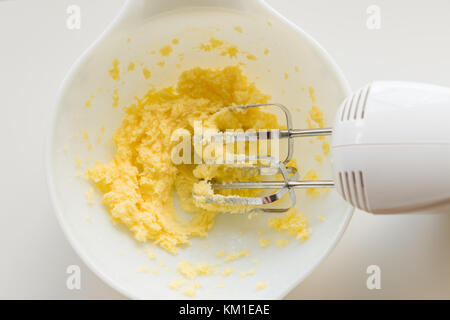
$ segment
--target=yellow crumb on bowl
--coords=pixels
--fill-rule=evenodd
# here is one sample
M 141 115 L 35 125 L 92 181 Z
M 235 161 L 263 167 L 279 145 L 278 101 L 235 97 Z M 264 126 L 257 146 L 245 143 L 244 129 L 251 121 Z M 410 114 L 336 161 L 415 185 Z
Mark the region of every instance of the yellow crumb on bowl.
M 148 267 L 146 266 L 140 266 L 139 268 L 138 266 L 137 272 L 140 273 L 144 273 L 148 272 Z
M 330 144 L 328 142 L 324 141 L 322 144 L 322 148 L 324 155 L 328 155 L 330 151 Z
M 174 38 L 173 40 L 172 38 L 172 44 L 176 45 L 179 44 L 179 39 L 178 38 Z
M 270 53 L 270 50 L 266 48 L 264 51 L 264 54 L 267 55 Z
M 234 261 L 239 258 L 244 257 L 249 257 L 250 255 L 250 254 L 249 250 L 242 250 L 242 251 L 235 253 L 230 253 L 224 260 L 225 262 L 229 262 Z
M 319 128 L 323 128 L 324 126 L 324 115 L 320 108 L 319 108 L 316 106 L 312 106 L 312 108 L 308 112 L 311 119 L 311 120 L 315 122 Z
M 169 45 L 165 45 L 167 46 L 162 47 L 159 52 L 160 52 L 161 55 L 165 57 L 169 56 L 172 52 L 173 50 L 171 46 Z
M 129 71 L 133 71 L 135 69 L 135 65 L 134 62 L 130 62 L 127 69 Z
M 325 217 L 321 216 L 318 216 L 319 221 L 323 222 L 324 220 L 325 222 Z
M 80 167 L 82 165 L 83 161 L 79 156 L 76 156 L 75 161 L 75 163 L 76 167 Z
M 169 288 L 173 290 L 177 290 L 179 289 L 186 284 L 186 280 L 182 279 L 176 279 L 172 281 L 168 284 Z
M 146 249 L 145 251 L 147 256 L 149 260 L 154 260 L 156 257 L 155 253 L 150 249 Z
M 315 92 L 314 88 L 310 86 L 309 88 L 308 86 L 308 94 L 310 99 L 313 104 L 313 106 L 316 102 Z
M 225 256 L 226 252 L 223 250 L 219 251 L 218 251 L 216 255 L 217 255 L 217 257 L 221 258 Z
M 197 263 L 197 268 L 198 274 L 203 275 L 208 275 L 212 273 L 214 269 L 210 264 L 204 262 L 201 262 Z
M 246 272 L 242 272 L 241 275 L 243 277 L 254 275 L 256 274 L 256 270 L 255 269 L 251 269 Z
M 191 287 L 190 287 L 186 288 L 186 289 L 182 291 L 182 295 L 183 294 L 188 297 L 192 297 L 192 298 L 196 296 L 196 292 L 195 288 Z
M 151 70 L 150 72 L 147 68 L 143 68 L 142 71 L 143 74 L 145 79 L 149 79 L 151 76 Z
M 240 33 L 243 33 L 243 31 L 242 27 L 238 26 L 234 27 L 234 30 Z
M 257 57 L 256 56 L 252 54 L 249 54 L 245 57 L 249 60 L 256 61 L 257 59 Z
M 308 181 L 308 180 L 312 181 L 320 179 L 319 178 L 317 172 L 315 169 L 311 169 L 305 174 L 302 180 Z M 314 188 L 309 188 L 305 190 L 306 195 L 307 195 L 314 198 L 320 195 L 320 189 Z
M 120 61 L 119 63 L 118 59 L 114 59 L 112 63 L 112 67 L 109 71 L 109 74 L 112 79 L 116 81 L 119 81 L 120 79 L 120 72 L 119 67 Z
M 115 108 L 119 106 L 119 94 L 118 89 L 114 89 L 113 92 L 112 98 L 113 102 L 112 101 L 112 106 Z
M 259 264 L 260 263 L 259 259 L 254 259 L 253 262 L 255 264 Z
M 182 260 L 178 265 L 177 270 L 180 274 L 190 279 L 192 279 L 196 277 L 197 275 L 197 271 L 193 265 L 189 262 L 185 260 Z
M 295 236 L 298 240 L 303 241 L 307 240 L 310 235 L 310 230 L 309 230 L 306 217 L 302 214 L 297 212 L 296 208 L 294 208 L 284 215 L 280 217 L 274 217 L 269 219 L 269 225 L 279 231 L 283 232 L 287 232 L 287 233 Z
M 266 239 L 260 239 L 259 242 L 260 246 L 264 248 L 269 246 L 270 244 L 270 239 L 264 238 Z
M 267 287 L 268 283 L 269 282 L 257 282 L 256 285 L 256 289 L 261 290 L 265 289 Z
M 247 216 L 249 220 L 253 219 L 254 217 L 258 217 L 259 215 L 259 213 L 255 212 L 248 214 L 248 216 Z
M 200 44 L 200 50 L 207 52 L 214 50 L 212 49 L 217 49 L 222 47 L 224 45 L 224 41 L 218 39 L 211 37 L 208 42 Z
M 225 276 L 227 276 L 234 272 L 234 268 L 229 266 L 227 267 L 222 271 L 222 275 Z
M 276 242 L 277 246 L 281 248 L 282 248 L 289 244 L 289 240 L 285 239 L 277 239 Z
M 221 54 L 223 56 L 229 56 L 231 58 L 235 58 L 239 52 L 239 48 L 238 50 L 237 46 L 231 45 L 223 50 Z
M 227 56 L 231 59 L 236 58 L 241 52 L 237 46 L 232 44 L 230 44 L 222 40 L 211 37 L 208 42 L 202 43 L 200 44 L 199 49 L 204 52 L 219 51 L 221 56 Z M 256 56 L 250 53 L 247 53 L 247 59 L 252 60 L 256 60 Z
M 88 108 L 92 106 L 92 104 L 90 100 L 86 100 L 85 104 L 85 108 L 86 107 Z
M 314 159 L 318 162 L 321 163 L 323 162 L 323 159 L 321 155 L 320 154 L 316 154 L 318 155 L 315 155 Z

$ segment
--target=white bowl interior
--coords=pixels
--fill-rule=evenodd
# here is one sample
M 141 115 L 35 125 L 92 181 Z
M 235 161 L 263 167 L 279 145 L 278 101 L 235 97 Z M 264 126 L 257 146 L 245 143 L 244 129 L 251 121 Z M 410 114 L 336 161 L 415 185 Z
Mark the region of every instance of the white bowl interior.
M 101 195 L 96 192 L 94 206 L 87 203 L 85 193 L 91 185 L 81 177 L 77 177 L 96 162 L 109 160 L 115 152 L 110 137 L 120 125 L 123 115 L 123 108 L 131 103 L 134 96 L 141 96 L 152 86 L 159 88 L 173 85 L 181 72 L 194 66 L 219 67 L 245 62 L 243 71 L 262 91 L 271 95 L 274 101 L 288 106 L 294 118 L 294 128 L 306 128 L 307 113 L 312 104 L 308 91 L 309 86 L 314 88 L 317 102 L 324 112 L 327 124 L 331 126 L 336 110 L 346 94 L 346 87 L 333 65 L 318 47 L 305 35 L 275 16 L 251 15 L 229 10 L 209 9 L 205 8 L 168 12 L 110 32 L 87 53 L 72 70 L 62 89 L 53 125 L 49 151 L 49 179 L 52 196 L 61 222 L 73 246 L 91 268 L 112 286 L 132 298 L 186 298 L 183 294 L 168 288 L 169 281 L 182 278 L 176 271 L 178 262 L 185 259 L 193 263 L 201 261 L 215 263 L 221 260 L 216 255 L 217 251 L 236 252 L 249 249 L 251 256 L 228 263 L 237 271 L 226 277 L 219 275 L 202 276 L 195 279 L 204 285 L 197 292 L 197 298 L 212 299 L 280 298 L 309 273 L 333 247 L 343 231 L 351 215 L 351 208 L 333 191 L 314 199 L 306 197 L 304 191 L 297 191 L 297 208 L 307 216 L 313 235 L 304 243 L 300 243 L 291 236 L 271 230 L 267 225 L 268 216 L 261 215 L 250 220 L 244 215 L 220 215 L 206 239 L 192 239 L 191 245 L 180 249 L 176 256 L 150 244 L 138 244 L 127 230 L 112 223 L 107 212 L 100 202 Z M 329 157 L 321 164 L 314 160 L 314 155 L 321 153 L 321 142 L 296 139 L 295 154 L 302 173 L 311 168 L 316 168 L 322 178 L 331 178 Z M 223 40 L 255 55 L 258 59 L 252 62 L 242 55 L 236 60 L 221 56 L 219 52 L 201 52 L 197 47 L 211 37 Z M 160 57 L 158 50 L 174 38 L 180 39 L 179 45 L 172 45 L 174 52 L 167 58 Z M 121 80 L 117 82 L 111 79 L 108 73 L 114 58 L 120 60 Z M 119 108 L 112 108 L 112 95 L 115 88 L 119 93 Z M 151 247 L 156 254 L 156 260 L 149 260 L 142 250 Z M 281 249 L 275 245 L 275 239 L 290 239 L 289 245 Z M 262 238 L 270 238 L 272 243 L 268 248 L 262 248 L 257 241 Z M 257 290 L 255 286 L 258 281 L 269 282 L 265 290 Z M 142 65 L 153 73 L 147 81 L 143 78 Z M 243 277 L 238 273 L 256 269 L 256 275 Z M 134 72 L 125 72 L 130 61 L 136 64 Z M 103 125 L 105 130 L 101 143 L 96 141 Z M 136 269 L 146 265 L 150 272 L 138 273 Z M 81 167 L 75 167 L 76 157 L 83 159 Z M 85 107 L 86 99 L 92 102 L 90 109 Z M 163 60 L 166 66 L 160 68 L 157 63 Z M 90 135 L 88 140 L 83 139 L 84 131 Z M 242 33 L 235 31 L 236 26 L 242 27 Z M 270 54 L 264 55 L 265 48 L 270 49 Z M 159 274 L 153 274 L 153 268 L 158 268 Z M 326 221 L 319 221 L 318 216 L 323 216 Z

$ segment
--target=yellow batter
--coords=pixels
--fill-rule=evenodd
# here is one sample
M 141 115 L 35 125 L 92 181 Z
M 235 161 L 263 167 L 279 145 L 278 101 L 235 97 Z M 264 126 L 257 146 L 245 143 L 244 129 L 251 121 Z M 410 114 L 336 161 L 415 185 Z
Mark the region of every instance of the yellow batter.
M 171 141 L 172 133 L 179 128 L 184 129 L 193 134 L 194 122 L 203 121 L 205 126 L 219 130 L 232 129 L 263 129 L 279 127 L 276 116 L 258 109 L 251 109 L 243 113 L 217 112 L 226 106 L 247 104 L 264 103 L 270 98 L 258 90 L 253 83 L 249 83 L 239 67 L 233 66 L 218 70 L 195 68 L 182 73 L 175 87 L 166 88 L 159 91 L 151 90 L 134 104 L 126 108 L 126 116 L 113 138 L 117 151 L 112 161 L 108 163 L 98 163 L 88 170 L 87 176 L 104 195 L 103 202 L 109 210 L 113 221 L 125 224 L 132 232 L 138 241 L 153 241 L 170 252 L 175 253 L 179 245 L 187 244 L 191 236 L 206 236 L 208 231 L 212 226 L 218 208 L 201 207 L 193 201 L 192 191 L 199 178 L 237 179 L 236 174 L 221 166 L 214 166 L 187 164 L 175 165 L 172 161 L 171 152 L 176 142 Z M 183 210 L 192 214 L 192 218 L 188 221 L 181 219 L 174 210 L 173 197 L 174 189 L 179 197 Z M 306 230 L 306 218 L 295 213 L 303 222 Z M 276 228 L 280 230 L 279 223 L 272 222 Z M 202 183 L 195 188 L 202 189 Z M 296 226 L 302 225 L 299 221 Z

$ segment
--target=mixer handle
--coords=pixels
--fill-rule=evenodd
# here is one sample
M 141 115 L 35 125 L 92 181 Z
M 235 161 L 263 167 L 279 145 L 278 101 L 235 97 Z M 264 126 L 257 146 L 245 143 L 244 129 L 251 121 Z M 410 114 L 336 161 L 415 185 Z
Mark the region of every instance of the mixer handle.
M 450 203 L 450 88 L 426 84 L 405 82 L 373 82 L 349 97 L 341 105 L 334 123 L 331 144 L 331 156 L 334 180 L 338 191 L 344 199 L 360 209 L 374 213 L 392 213 L 417 211 Z

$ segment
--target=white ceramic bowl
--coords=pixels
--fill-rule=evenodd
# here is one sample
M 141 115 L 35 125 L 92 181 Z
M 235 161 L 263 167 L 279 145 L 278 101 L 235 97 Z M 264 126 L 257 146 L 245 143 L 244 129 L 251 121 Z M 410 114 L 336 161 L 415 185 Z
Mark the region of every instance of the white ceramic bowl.
M 212 299 L 275 299 L 283 297 L 315 268 L 333 248 L 343 233 L 351 217 L 352 208 L 333 191 L 312 200 L 301 191 L 297 193 L 299 211 L 306 213 L 313 235 L 303 244 L 289 236 L 269 230 L 266 215 L 250 220 L 245 216 L 220 215 L 207 239 L 193 239 L 191 245 L 182 249 L 174 256 L 150 244 L 138 244 L 121 225 L 113 225 L 106 210 L 100 203 L 100 194 L 95 193 L 96 205 L 89 205 L 84 197 L 90 183 L 77 176 L 98 160 L 107 161 L 113 154 L 113 146 L 104 144 L 119 126 L 123 115 L 123 107 L 130 103 L 134 96 L 142 96 L 151 84 L 159 88 L 174 84 L 180 72 L 193 66 L 218 67 L 234 64 L 238 61 L 214 53 L 202 53 L 196 47 L 213 36 L 231 43 L 257 56 L 257 61 L 249 61 L 242 57 L 246 64 L 243 68 L 248 77 L 264 92 L 272 95 L 273 100 L 289 107 L 294 117 L 294 127 L 306 127 L 306 114 L 311 105 L 308 88 L 313 86 L 318 104 L 324 111 L 327 124 L 331 125 L 339 104 L 350 91 L 342 74 L 327 53 L 310 37 L 259 0 L 235 1 L 200 0 L 194 1 L 166 0 L 156 1 L 132 0 L 127 3 L 119 16 L 102 36 L 82 56 L 74 65 L 63 83 L 56 106 L 48 143 L 47 164 L 49 186 L 58 219 L 69 241 L 86 264 L 109 285 L 131 298 L 166 299 L 186 298 L 182 293 L 169 289 L 168 283 L 179 276 L 176 271 L 178 261 L 185 259 L 194 263 L 201 261 L 213 263 L 219 261 L 216 252 L 222 250 L 229 252 L 248 249 L 252 256 L 228 263 L 237 271 L 226 278 L 217 274 L 197 278 L 204 286 L 197 291 L 197 298 Z M 311 144 L 308 140 L 296 141 L 296 157 L 304 173 L 304 168 L 316 168 L 323 178 L 329 178 L 331 174 L 329 159 L 321 165 L 312 159 L 321 149 L 321 143 L 317 141 Z M 115 57 L 121 62 L 120 68 L 125 68 L 129 61 L 135 61 L 137 71 L 124 74 L 118 84 L 107 74 Z M 171 38 L 179 38 L 180 42 L 162 68 L 155 65 L 162 57 L 149 52 L 170 43 Z M 111 95 L 115 87 L 119 88 L 120 108 L 113 108 Z M 151 79 L 143 80 L 139 62 L 150 68 L 152 72 Z M 141 250 L 152 247 L 158 259 L 150 261 Z M 273 241 L 282 238 L 291 240 L 286 248 L 278 248 Z M 272 245 L 263 249 L 257 241 L 262 237 L 272 239 Z M 237 272 L 255 268 L 257 274 L 243 278 Z M 257 290 L 255 286 L 258 281 L 269 282 L 265 290 Z M 106 128 L 102 142 L 95 142 L 102 126 Z M 84 132 L 88 132 L 92 150 L 82 136 Z M 75 167 L 76 156 L 84 160 L 80 168 Z M 137 268 L 147 266 L 150 272 L 138 273 Z M 90 108 L 83 106 L 88 98 L 93 102 Z M 243 33 L 236 32 L 234 26 L 242 27 Z M 158 276 L 152 273 L 153 268 L 160 270 Z M 269 56 L 263 53 L 267 47 L 270 51 Z M 318 216 L 326 217 L 324 222 L 319 221 Z M 177 53 L 184 53 L 183 62 Z M 265 231 L 263 236 L 258 235 L 258 231 Z M 252 259 L 259 259 L 257 266 Z M 289 79 L 283 77 L 287 71 Z

